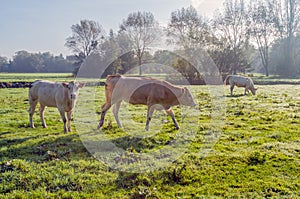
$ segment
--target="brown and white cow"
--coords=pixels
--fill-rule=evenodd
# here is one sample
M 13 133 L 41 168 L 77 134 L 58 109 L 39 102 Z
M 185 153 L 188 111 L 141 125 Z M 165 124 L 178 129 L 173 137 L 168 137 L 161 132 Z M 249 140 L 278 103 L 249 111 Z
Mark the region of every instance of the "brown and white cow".
M 70 123 L 72 111 L 76 103 L 77 98 L 79 93 L 79 88 L 82 88 L 84 85 L 84 83 L 76 83 L 72 81 L 68 83 L 58 83 L 46 81 L 38 80 L 31 84 L 31 88 L 29 90 L 29 101 L 30 107 L 29 109 L 30 127 L 34 128 L 33 116 L 36 106 L 39 101 L 40 104 L 39 113 L 43 127 L 46 128 L 47 126 L 44 119 L 44 110 L 46 106 L 51 107 L 57 107 L 58 109 L 64 124 L 64 132 L 71 132 L 71 127 Z M 66 122 L 65 111 L 67 113 L 68 125 L 68 129 L 66 126 Z
M 179 129 L 179 126 L 175 118 L 173 110 L 172 111 L 171 106 L 177 105 L 181 105 L 194 106 L 196 105 L 190 92 L 186 87 L 181 88 L 173 85 L 167 82 L 151 78 L 143 77 L 127 77 L 119 75 L 108 75 L 106 79 L 105 91 L 106 97 L 106 101 L 102 107 L 101 118 L 98 127 L 99 128 L 103 127 L 105 115 L 108 109 L 114 104 L 113 113 L 118 126 L 122 127 L 118 117 L 118 113 L 122 100 L 134 105 L 139 104 L 148 105 L 147 114 L 146 127 L 146 131 L 148 131 L 151 118 L 153 113 L 155 109 L 160 110 L 164 109 L 166 112 L 172 119 L 176 128 Z
M 234 86 L 240 87 L 244 87 L 245 88 L 244 95 L 246 95 L 248 91 L 249 94 L 249 90 L 251 91 L 253 95 L 255 95 L 257 90 L 254 86 L 254 84 L 251 78 L 237 75 L 228 75 L 224 81 L 225 85 L 227 85 L 227 81 L 230 85 L 230 91 L 232 96 Z

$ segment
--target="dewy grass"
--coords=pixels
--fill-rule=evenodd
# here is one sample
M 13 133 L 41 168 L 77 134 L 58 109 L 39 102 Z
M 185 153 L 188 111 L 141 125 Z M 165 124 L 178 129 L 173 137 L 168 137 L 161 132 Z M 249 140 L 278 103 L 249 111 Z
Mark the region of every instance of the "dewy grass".
M 36 125 L 35 129 L 29 128 L 28 111 L 27 89 L 0 89 L 1 108 L 0 113 L 0 198 L 208 198 L 212 197 L 231 198 L 300 198 L 300 121 L 300 88 L 293 85 L 275 85 L 273 86 L 260 86 L 256 96 L 242 96 L 243 89 L 236 89 L 233 97 L 229 96 L 229 87 L 223 97 L 226 104 L 226 114 L 219 132 L 212 131 L 211 126 L 213 118 L 211 114 L 213 106 L 207 87 L 203 86 L 193 86 L 192 90 L 199 107 L 199 114 L 195 114 L 192 109 L 182 113 L 179 107 L 174 108 L 179 124 L 183 116 L 185 123 L 197 123 L 196 128 L 191 128 L 187 125 L 182 129 L 188 129 L 194 133 L 175 145 L 184 148 L 184 152 L 176 159 L 164 167 L 143 171 L 142 173 L 126 172 L 110 167 L 104 162 L 98 161 L 95 154 L 91 154 L 82 142 L 81 127 L 90 127 L 94 128 L 90 136 L 98 139 L 105 138 L 124 151 L 114 160 L 129 169 L 138 164 L 142 153 L 148 154 L 152 153 L 157 160 L 168 158 L 168 154 L 159 151 L 168 147 L 172 150 L 172 143 L 180 138 L 181 134 L 173 128 L 172 123 L 164 112 L 155 112 L 155 121 L 148 132 L 144 132 L 146 107 L 140 106 L 123 105 L 130 114 L 135 125 L 130 125 L 123 129 L 118 128 L 112 114 L 108 113 L 103 130 L 96 130 L 101 106 L 105 100 L 103 87 L 89 87 L 83 88 L 79 96 L 86 96 L 95 91 L 95 96 L 79 100 L 77 108 L 85 107 L 74 115 L 73 127 L 74 132 L 65 134 L 62 130 L 62 123 L 56 108 L 47 108 L 45 112 L 45 118 L 48 124 L 47 130 L 42 127 L 37 113 L 34 118 Z M 83 120 L 76 126 L 77 117 L 88 117 L 93 114 L 92 120 Z M 96 140 L 94 147 L 98 147 L 102 140 Z M 120 115 L 120 119 L 127 116 L 124 110 Z

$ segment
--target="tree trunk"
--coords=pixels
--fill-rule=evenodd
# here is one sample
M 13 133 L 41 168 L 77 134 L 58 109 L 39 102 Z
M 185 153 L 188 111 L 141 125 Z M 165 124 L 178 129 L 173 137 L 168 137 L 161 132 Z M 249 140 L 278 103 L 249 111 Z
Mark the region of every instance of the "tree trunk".
M 137 53 L 138 61 L 139 72 L 139 76 L 143 75 L 142 74 L 142 67 L 141 69 L 142 65 L 142 54 L 143 56 L 141 49 L 138 49 Z
M 269 75 L 269 73 L 268 66 L 265 67 L 266 77 L 270 76 Z
M 142 59 L 139 55 L 138 57 L 138 61 L 139 69 L 139 76 L 143 75 L 142 74 L 142 67 L 141 69 L 142 65 Z

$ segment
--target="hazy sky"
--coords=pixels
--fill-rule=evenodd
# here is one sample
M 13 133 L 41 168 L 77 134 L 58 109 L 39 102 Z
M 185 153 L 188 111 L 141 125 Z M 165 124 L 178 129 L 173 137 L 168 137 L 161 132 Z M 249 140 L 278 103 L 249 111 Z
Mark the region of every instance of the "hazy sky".
M 1 2 L 0 13 L 0 56 L 4 56 L 11 58 L 16 51 L 25 50 L 32 53 L 39 52 L 50 52 L 56 55 L 60 53 L 67 55 L 72 53 L 64 46 L 66 38 L 71 35 L 71 25 L 76 24 L 83 19 L 93 20 L 99 22 L 103 27 L 107 33 L 111 29 L 118 30 L 119 24 L 126 18 L 129 13 L 137 11 L 147 11 L 152 12 L 161 25 L 167 24 L 170 18 L 171 12 L 181 8 L 192 5 L 198 10 L 200 14 L 208 16 L 212 15 L 213 11 L 221 7 L 223 0 L 104 0 L 14 0 L 7 0 Z

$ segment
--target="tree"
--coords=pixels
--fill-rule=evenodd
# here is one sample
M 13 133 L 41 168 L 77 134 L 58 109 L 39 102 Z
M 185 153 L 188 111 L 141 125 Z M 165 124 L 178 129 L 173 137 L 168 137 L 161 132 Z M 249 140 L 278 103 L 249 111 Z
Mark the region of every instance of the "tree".
M 273 2 L 275 11 L 276 13 L 276 24 L 281 36 L 281 38 L 287 38 L 292 39 L 299 30 L 300 20 L 299 16 L 300 14 L 300 4 L 295 0 L 274 0 Z
M 40 55 L 38 54 L 33 54 L 26 51 L 17 51 L 13 57 L 13 60 L 10 65 L 12 71 L 25 72 L 43 72 L 43 71 L 45 67 L 44 63 Z
M 174 56 L 174 53 L 171 52 L 167 50 L 157 50 L 154 54 L 153 58 L 155 63 L 157 63 L 168 66 L 172 66 L 174 64 L 174 60 L 178 58 L 179 57 Z
M 114 33 L 113 30 L 110 30 L 109 37 L 104 41 L 100 47 L 102 54 L 102 60 L 106 60 L 104 61 L 102 61 L 108 65 L 109 65 L 105 70 L 102 75 L 103 78 L 107 76 L 109 74 L 115 74 L 120 73 L 120 72 L 122 69 L 121 61 L 120 59 L 121 49 L 118 44 L 117 39 L 117 38 Z
M 283 49 L 282 52 L 284 53 L 280 62 L 281 64 L 277 66 L 278 70 L 281 75 L 288 76 L 293 76 L 297 68 L 295 61 L 296 59 L 295 48 L 294 41 L 295 37 L 299 31 L 300 25 L 300 4 L 294 0 L 274 0 L 275 9 L 276 15 L 276 26 L 280 34 L 281 39 L 279 48 Z
M 177 56 L 177 58 L 173 66 L 182 76 L 186 80 L 191 84 L 205 84 L 205 83 L 201 75 L 197 69 L 195 68 L 191 62 L 187 60 L 182 57 Z M 179 79 L 178 76 L 177 78 Z
M 8 62 L 6 57 L 5 57 L 0 56 L 0 72 L 6 71 L 5 70 L 6 66 L 7 68 Z
M 158 34 L 159 30 L 158 23 L 155 19 L 153 14 L 149 12 L 133 12 L 135 13 L 130 13 L 126 19 L 124 20 L 120 26 L 120 32 L 125 32 L 129 38 L 132 43 L 133 47 L 133 48 L 138 59 L 139 69 L 139 75 L 142 75 L 141 67 L 142 63 L 142 60 L 146 50 L 152 44 L 158 39 Z
M 285 59 L 287 59 L 286 44 L 287 43 L 286 39 L 279 39 L 275 41 L 270 54 L 270 72 L 285 77 L 299 77 L 300 73 L 300 55 L 300 37 L 298 36 L 297 36 L 293 38 L 293 47 L 294 45 L 293 53 L 294 51 L 293 67 L 287 64 L 290 63 Z
M 72 32 L 72 36 L 68 37 L 66 40 L 65 46 L 69 48 L 75 55 L 77 57 L 77 61 L 76 65 L 77 67 L 74 72 L 76 74 L 79 68 L 79 66 L 92 52 L 97 51 L 99 45 L 104 37 L 104 31 L 102 27 L 97 22 L 90 20 L 81 20 L 79 24 L 72 25 L 71 28 Z
M 248 26 L 246 18 L 248 17 L 246 13 L 244 0 L 226 0 L 224 6 L 223 12 L 219 12 L 215 19 L 214 23 L 215 31 L 215 35 L 219 40 L 219 41 L 223 42 L 224 50 L 229 50 L 233 54 L 231 62 L 226 64 L 230 66 L 229 73 L 236 74 L 238 70 L 240 71 L 244 71 L 244 68 L 247 67 L 247 60 L 245 65 L 241 65 L 246 62 L 240 60 L 245 60 L 245 50 L 247 47 L 249 39 L 249 35 L 246 34 Z
M 167 35 L 171 38 L 168 42 L 174 43 L 178 45 L 184 49 L 193 49 L 199 47 L 199 46 L 204 47 L 210 42 L 211 36 L 208 23 L 206 19 L 198 14 L 194 7 L 191 6 L 187 8 L 182 8 L 175 11 L 171 13 L 171 19 L 168 25 L 167 31 Z
M 209 24 L 208 20 L 200 15 L 198 13 L 194 7 L 191 6 L 187 8 L 182 8 L 172 12 L 170 21 L 167 27 L 167 35 L 169 38 L 169 44 L 177 44 L 177 52 L 180 56 L 175 56 L 173 66 L 184 78 L 192 84 L 203 83 L 202 77 L 198 70 L 194 67 L 204 66 L 203 65 L 206 61 L 205 56 L 199 56 L 199 53 L 208 47 L 212 41 L 212 35 L 210 31 Z M 203 67 L 202 74 L 207 72 Z
M 14 56 L 12 60 L 7 63 L 7 66 L 3 69 L 5 69 L 5 72 L 68 72 L 68 73 L 72 72 L 73 64 L 74 61 L 68 58 L 66 60 L 61 53 L 59 56 L 55 56 L 49 52 L 40 53 L 32 53 L 25 51 L 17 51 Z
M 275 28 L 275 21 L 274 4 L 268 0 L 256 0 L 250 2 L 249 11 L 249 32 L 258 48 L 259 53 L 263 67 L 264 67 L 266 76 L 269 76 L 269 62 L 270 64 L 269 52 L 272 45 L 278 36 L 278 32 Z
M 115 34 L 112 29 L 111 31 L 110 29 L 109 35 L 105 40 L 100 46 L 101 56 L 100 55 L 101 65 L 106 68 L 103 68 L 102 76 L 103 78 L 107 76 L 109 74 L 123 74 L 127 72 L 134 67 L 137 66 L 137 58 L 134 53 L 132 49 L 132 43 L 130 39 L 126 33 L 122 31 Z

